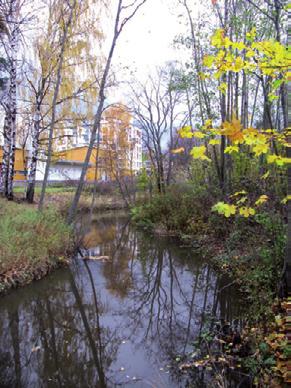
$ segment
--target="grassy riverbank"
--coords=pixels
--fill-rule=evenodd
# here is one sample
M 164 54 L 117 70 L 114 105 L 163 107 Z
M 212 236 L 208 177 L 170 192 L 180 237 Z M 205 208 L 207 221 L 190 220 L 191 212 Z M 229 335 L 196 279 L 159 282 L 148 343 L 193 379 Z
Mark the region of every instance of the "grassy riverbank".
M 25 285 L 35 279 L 39 279 L 55 268 L 66 263 L 69 255 L 73 248 L 72 230 L 65 223 L 59 212 L 49 207 L 40 214 L 34 206 L 30 206 L 22 203 L 9 202 L 0 198 L 0 294 L 12 288 Z
M 45 206 L 52 206 L 63 214 L 67 212 L 73 198 L 76 188 L 72 186 L 49 186 L 46 191 Z M 120 194 L 117 192 L 111 192 L 109 193 L 97 193 L 95 196 L 94 205 L 93 207 L 94 211 L 115 210 L 124 209 L 126 205 Z M 92 189 L 86 190 L 82 193 L 78 206 L 78 210 L 83 212 L 90 211 L 92 204 Z M 25 187 L 15 187 L 14 192 L 16 198 L 21 201 L 25 199 Z M 37 186 L 35 190 L 35 196 L 34 201 L 37 206 L 40 197 L 41 187 Z

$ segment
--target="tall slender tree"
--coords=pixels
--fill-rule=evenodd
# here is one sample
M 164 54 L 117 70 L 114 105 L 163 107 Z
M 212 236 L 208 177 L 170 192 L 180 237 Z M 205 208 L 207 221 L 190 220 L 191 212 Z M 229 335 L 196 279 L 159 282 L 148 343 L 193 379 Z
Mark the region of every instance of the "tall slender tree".
M 97 108 L 94 118 L 94 123 L 91 131 L 89 144 L 85 159 L 84 164 L 78 186 L 75 193 L 72 203 L 69 210 L 67 219 L 70 224 L 73 221 L 75 216 L 79 200 L 82 192 L 89 163 L 93 148 L 96 141 L 96 136 L 100 131 L 101 120 L 106 97 L 105 92 L 106 89 L 112 61 L 116 45 L 119 37 L 127 23 L 131 20 L 146 1 L 147 0 L 137 0 L 127 3 L 123 0 L 118 0 L 117 9 L 115 18 L 113 36 L 108 55 L 106 59 L 101 78 L 98 95 Z

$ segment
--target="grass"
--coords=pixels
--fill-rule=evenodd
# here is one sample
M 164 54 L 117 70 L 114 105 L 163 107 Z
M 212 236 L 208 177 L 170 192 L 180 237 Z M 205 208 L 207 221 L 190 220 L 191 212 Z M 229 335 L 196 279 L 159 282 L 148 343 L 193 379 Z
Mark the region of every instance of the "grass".
M 65 224 L 64 220 L 59 213 L 51 208 L 46 209 L 40 214 L 33 206 L 7 201 L 0 198 L 0 293 L 12 287 L 26 284 L 35 279 L 41 278 L 51 270 L 65 261 L 73 246 L 72 233 L 70 227 Z
M 61 214 L 66 214 L 73 198 L 76 187 L 70 186 L 47 186 L 46 193 L 45 202 L 47 206 L 51 206 L 58 210 Z M 123 209 L 125 206 L 125 204 L 119 193 L 114 192 L 101 194 L 102 193 L 97 193 L 94 203 L 94 211 L 113 210 Z M 91 192 L 87 190 L 88 191 L 83 191 L 78 205 L 78 210 L 83 211 L 89 211 L 91 207 L 92 201 L 92 196 Z M 14 189 L 15 198 L 21 201 L 25 198 L 25 192 L 26 188 L 21 186 L 15 186 Z M 35 189 L 35 204 L 37 205 L 40 196 L 41 190 L 41 186 L 37 186 Z
M 48 186 L 46 189 L 46 193 L 49 194 L 60 193 L 67 192 L 71 192 L 75 190 L 77 188 L 68 186 L 60 187 Z M 24 186 L 17 186 L 13 188 L 14 193 L 17 193 L 24 194 L 26 190 L 26 187 Z M 41 186 L 36 186 L 35 188 L 35 192 L 36 194 L 40 194 L 41 192 Z

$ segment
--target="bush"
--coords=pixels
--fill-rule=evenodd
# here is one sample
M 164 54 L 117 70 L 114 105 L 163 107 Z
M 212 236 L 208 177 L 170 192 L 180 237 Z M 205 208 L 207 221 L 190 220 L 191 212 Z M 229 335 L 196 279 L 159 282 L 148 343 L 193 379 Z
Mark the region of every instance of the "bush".
M 205 190 L 195 191 L 191 185 L 181 185 L 170 187 L 165 195 L 156 195 L 150 202 L 132 209 L 132 216 L 134 221 L 138 224 L 147 228 L 160 227 L 169 232 L 181 235 L 191 235 L 205 233 L 207 228 L 207 223 L 210 213 L 213 200 L 207 194 Z

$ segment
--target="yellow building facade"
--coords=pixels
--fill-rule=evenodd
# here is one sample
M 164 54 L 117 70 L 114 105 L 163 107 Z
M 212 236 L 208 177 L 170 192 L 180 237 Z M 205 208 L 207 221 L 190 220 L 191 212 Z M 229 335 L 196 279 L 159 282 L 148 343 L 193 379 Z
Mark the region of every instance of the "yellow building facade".
M 87 155 L 88 147 L 77 147 L 70 149 L 62 151 L 57 152 L 53 155 L 55 160 L 63 160 L 77 162 L 84 162 Z M 96 176 L 96 166 L 97 150 L 98 149 L 94 148 L 91 155 L 89 163 L 90 163 L 87 171 L 86 178 L 87 181 L 94 181 Z M 97 180 L 101 179 L 102 173 L 102 167 L 99 163 L 97 174 Z M 104 150 L 100 149 L 99 152 L 99 162 L 102 157 L 102 153 L 104 156 Z
M 14 180 L 17 181 L 21 181 L 26 180 L 26 152 L 25 150 L 20 148 L 16 148 L 15 153 L 15 161 L 14 170 L 15 168 L 14 176 Z M 0 146 L 0 171 L 1 169 L 3 157 L 3 148 L 4 147 Z

